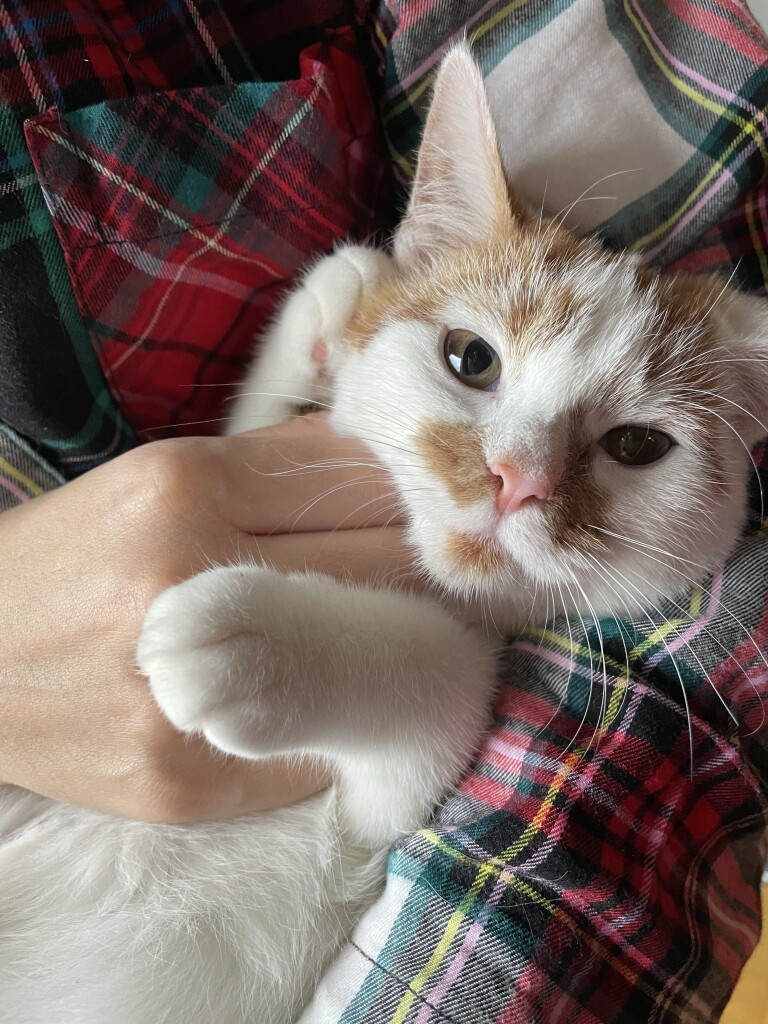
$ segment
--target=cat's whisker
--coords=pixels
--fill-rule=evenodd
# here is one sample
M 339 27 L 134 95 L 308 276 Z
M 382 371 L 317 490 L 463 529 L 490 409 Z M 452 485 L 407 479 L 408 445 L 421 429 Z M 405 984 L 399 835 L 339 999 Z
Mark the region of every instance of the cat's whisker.
M 643 607 L 642 616 L 648 620 L 652 631 L 651 635 L 657 634 L 666 651 L 679 682 L 687 722 L 688 730 L 690 765 L 690 773 L 692 778 L 694 766 L 694 746 L 692 722 L 688 696 L 679 667 L 659 626 Z M 631 586 L 631 582 L 622 573 L 615 569 L 611 570 L 606 566 L 602 567 L 620 588 L 629 594 L 629 590 L 616 580 L 615 572 Z M 650 603 L 650 607 L 661 615 L 663 623 L 676 630 L 675 626 L 654 603 Z M 638 591 L 641 597 L 645 597 Z
M 624 688 L 616 712 L 617 719 L 620 719 L 623 713 L 625 704 L 629 697 L 630 689 L 630 678 L 631 672 L 629 654 L 623 626 L 621 621 L 615 613 L 611 618 L 615 624 L 621 641 L 625 657 L 624 663 L 625 671 L 625 676 L 623 680 L 620 677 L 618 683 Z M 626 612 L 628 612 L 628 608 L 626 602 L 622 601 Z
M 617 197 L 605 196 L 587 196 L 591 190 L 604 182 L 613 178 L 624 174 L 637 173 L 637 169 L 626 169 L 609 173 L 601 177 L 595 181 L 589 186 L 574 200 L 552 218 L 553 223 L 555 223 L 557 228 L 560 228 L 568 215 L 580 202 L 592 200 L 609 199 L 614 199 Z
M 561 604 L 569 639 L 569 663 L 568 674 L 563 693 L 557 706 L 557 711 L 559 712 L 564 702 L 574 674 L 576 665 L 575 656 L 575 647 L 571 619 L 566 609 L 566 603 L 564 599 L 560 582 L 558 581 L 557 586 Z M 553 630 L 557 621 L 553 617 Z
M 178 429 L 196 426 L 201 426 L 213 424 L 227 423 L 231 417 L 225 416 L 214 417 L 203 419 L 186 421 L 173 425 Z M 155 427 L 143 427 L 137 432 L 142 436 L 150 434 L 154 434 L 163 431 L 167 433 L 170 427 L 166 424 Z
M 349 488 L 358 486 L 365 481 L 365 477 L 361 477 L 354 480 L 347 480 L 326 489 L 306 502 L 295 511 L 291 517 L 286 517 L 283 522 L 289 518 L 293 518 L 293 530 L 301 519 L 321 502 L 331 496 Z M 380 495 L 363 504 L 363 508 L 383 499 Z M 359 510 L 354 510 L 342 522 L 348 521 Z M 396 491 L 391 491 L 382 497 L 396 497 Z M 281 532 L 277 528 L 274 532 Z
M 570 659 L 569 671 L 558 701 L 549 718 L 535 731 L 538 736 L 547 731 L 561 710 L 566 699 L 571 680 L 573 676 L 575 666 L 573 653 L 574 649 L 574 643 L 570 620 L 566 610 L 566 604 L 563 597 L 560 583 L 556 581 L 565 623 L 569 635 L 570 647 L 569 651 Z M 537 647 L 542 650 L 546 637 L 548 618 L 541 629 L 536 631 L 539 633 Z M 554 586 L 550 586 L 553 603 L 552 629 L 554 633 L 557 618 L 554 591 Z
M 684 573 L 670 562 L 666 562 L 647 553 L 648 558 L 670 569 L 679 575 L 689 583 L 697 587 L 741 629 L 743 635 L 754 649 L 756 655 L 766 669 L 768 669 L 768 660 L 751 633 L 737 615 L 717 598 L 712 593 L 701 581 Z M 649 545 L 643 545 L 628 538 L 615 534 L 616 538 L 629 545 L 645 549 Z
M 319 460 L 308 463 L 300 463 L 293 460 L 283 454 L 283 459 L 294 468 L 266 472 L 249 465 L 248 467 L 255 475 L 266 478 L 284 477 L 302 475 L 310 475 L 314 473 L 356 468 L 365 469 L 373 471 L 380 470 L 381 466 L 374 463 L 369 463 L 356 459 L 335 459 Z
M 505 635 L 498 625 L 493 614 L 493 610 L 490 599 L 486 596 L 488 615 L 493 626 L 494 631 L 499 639 L 503 641 L 505 639 Z M 481 596 L 481 608 L 482 606 L 482 594 Z
M 571 572 L 573 583 L 582 596 L 591 616 L 597 634 L 600 651 L 600 664 L 602 665 L 603 683 L 601 698 L 600 715 L 586 748 L 585 753 L 589 751 L 593 741 L 599 742 L 598 736 L 603 727 L 607 706 L 608 678 L 605 651 L 601 624 L 583 587 L 576 578 L 575 574 Z
M 371 512 L 356 528 L 368 528 L 368 524 L 377 516 L 391 511 L 392 513 L 380 528 L 385 529 L 392 525 L 394 521 L 404 522 L 406 518 L 406 511 L 401 496 L 393 492 L 388 496 L 396 499 L 383 507 L 374 508 Z M 344 525 L 354 516 L 358 516 L 367 506 L 374 505 L 381 501 L 381 497 L 377 496 L 359 506 L 342 519 L 329 533 L 331 535 L 344 529 Z
M 567 590 L 572 608 L 574 609 L 581 623 L 585 645 L 589 656 L 589 688 L 583 715 L 572 738 L 568 743 L 563 751 L 563 755 L 567 754 L 575 743 L 588 717 L 591 705 L 594 686 L 594 663 L 592 647 L 589 643 L 589 632 L 579 607 L 579 602 L 575 600 L 568 581 L 563 580 L 563 585 Z
M 708 574 L 711 572 L 711 567 L 676 554 L 658 546 L 639 540 L 593 524 L 584 524 L 584 528 L 611 537 L 624 543 L 628 543 L 644 551 L 653 551 L 690 566 L 699 569 Z M 661 564 L 668 564 L 661 561 Z
M 684 644 L 697 664 L 700 672 L 710 685 L 726 712 L 737 727 L 740 723 L 713 682 L 703 663 L 691 645 L 686 640 Z M 614 573 L 618 574 L 625 582 L 627 586 L 622 588 L 628 593 L 627 587 L 631 587 L 642 601 L 647 602 L 647 599 L 639 588 L 634 584 L 622 573 L 614 567 L 612 572 L 605 564 L 599 563 L 603 571 L 610 574 L 615 581 Z M 701 632 L 705 633 L 716 645 L 720 647 L 742 672 L 744 671 L 732 654 L 717 638 L 708 627 L 703 626 Z M 674 606 L 692 626 L 696 621 L 685 608 L 666 594 L 665 599 Z M 679 631 L 664 614 L 658 606 L 652 603 L 651 608 L 664 618 L 665 622 L 675 629 L 679 636 Z
M 310 396 L 304 396 L 286 392 L 256 391 L 248 391 L 227 397 L 225 401 L 229 402 L 237 400 L 239 398 L 281 398 L 293 400 L 300 406 L 317 406 L 324 409 L 331 410 L 332 406 L 330 403 L 322 402 Z

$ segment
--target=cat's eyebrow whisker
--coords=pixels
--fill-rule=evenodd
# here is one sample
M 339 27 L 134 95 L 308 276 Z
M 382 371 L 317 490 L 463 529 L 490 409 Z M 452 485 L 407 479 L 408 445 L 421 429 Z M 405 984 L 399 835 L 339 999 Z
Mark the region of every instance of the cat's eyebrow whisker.
M 714 392 L 701 388 L 695 388 L 690 391 L 691 394 L 699 394 L 707 397 L 711 397 L 724 402 L 736 408 L 755 423 L 759 426 L 764 435 L 768 436 L 768 426 L 754 414 L 739 403 L 731 399 L 720 393 Z M 743 444 L 747 447 L 740 434 L 739 436 Z M 735 430 L 731 424 L 728 424 L 731 428 Z M 696 406 L 700 408 L 706 408 L 701 406 Z
M 679 353 L 674 349 L 667 354 L 662 361 L 662 365 L 669 364 L 669 368 L 659 375 L 658 382 L 663 382 L 671 376 L 677 376 L 681 370 L 702 365 L 709 367 L 715 365 L 740 362 L 751 364 L 768 361 L 768 356 L 763 356 L 757 353 L 750 357 L 743 357 L 733 356 L 728 349 L 718 346 L 714 350 L 710 349 L 694 352 L 681 362 L 678 358 Z M 651 336 L 652 341 L 663 336 L 665 332 L 661 331 Z M 713 358 L 717 352 L 726 354 L 726 358 Z
M 549 175 L 547 174 L 545 178 L 545 183 L 537 221 L 537 237 L 541 237 L 543 219 L 549 180 Z
M 697 403 L 691 402 L 692 407 L 701 409 L 714 415 L 734 433 L 746 451 L 754 472 L 757 481 L 760 494 L 760 514 L 761 522 L 765 517 L 765 505 L 763 488 L 757 465 L 752 454 L 752 450 L 738 430 L 723 416 L 716 412 L 713 408 L 705 407 Z M 738 403 L 718 394 L 701 389 L 696 389 L 696 393 L 719 399 L 739 409 L 756 422 L 767 435 L 768 427 L 755 416 Z
M 716 365 L 738 363 L 745 363 L 751 365 L 764 363 L 768 363 L 768 355 L 756 352 L 750 356 L 739 356 L 729 355 L 728 357 L 715 359 L 711 358 L 711 353 L 703 352 L 694 357 L 684 363 L 677 365 L 684 367 L 697 361 L 706 362 L 707 366 Z
M 729 289 L 730 285 L 738 270 L 742 259 L 739 259 L 725 282 L 721 290 L 715 298 L 705 313 L 705 317 L 710 316 L 719 302 Z
M 638 168 L 615 171 L 600 177 L 589 186 L 574 200 L 562 210 L 555 214 L 552 220 L 556 227 L 560 228 L 565 219 L 578 203 L 591 200 L 608 199 L 614 199 L 617 197 L 603 196 L 588 196 L 587 194 L 594 188 L 606 181 L 612 178 L 626 174 L 637 173 Z

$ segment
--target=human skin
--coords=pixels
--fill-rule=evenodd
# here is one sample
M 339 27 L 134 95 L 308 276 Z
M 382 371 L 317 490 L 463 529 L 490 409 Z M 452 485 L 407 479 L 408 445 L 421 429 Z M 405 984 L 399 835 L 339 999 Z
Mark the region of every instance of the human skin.
M 65 802 L 144 820 L 172 822 L 229 817 L 295 802 L 329 784 L 324 768 L 278 760 L 262 763 L 223 757 L 199 738 L 184 738 L 163 718 L 134 662 L 137 639 L 147 605 L 158 592 L 213 565 L 255 560 L 285 571 L 311 569 L 354 580 L 407 578 L 411 560 L 399 526 L 392 523 L 394 492 L 364 446 L 332 435 L 320 417 L 306 417 L 291 424 L 234 437 L 173 439 L 145 445 L 59 488 L 0 515 L 0 621 L 0 780 Z

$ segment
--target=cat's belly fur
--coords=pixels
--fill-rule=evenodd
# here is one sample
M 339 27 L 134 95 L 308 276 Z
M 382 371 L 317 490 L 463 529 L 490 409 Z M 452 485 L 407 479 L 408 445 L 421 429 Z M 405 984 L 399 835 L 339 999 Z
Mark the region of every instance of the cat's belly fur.
M 367 880 L 381 873 L 365 871 L 371 855 L 339 849 L 332 794 L 324 794 L 287 809 L 233 821 L 189 826 L 152 825 L 65 806 L 15 788 L 0 788 L 0 1016 L 1 1024 L 287 1024 L 293 1019 L 351 926 L 350 919 L 373 894 Z

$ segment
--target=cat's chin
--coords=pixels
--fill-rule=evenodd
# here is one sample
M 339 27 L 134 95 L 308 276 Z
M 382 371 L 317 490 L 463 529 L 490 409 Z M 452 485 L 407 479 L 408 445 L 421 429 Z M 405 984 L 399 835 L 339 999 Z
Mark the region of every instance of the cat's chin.
M 442 527 L 423 521 L 411 524 L 411 539 L 420 554 L 421 564 L 437 591 L 467 609 L 474 607 L 489 613 L 498 629 L 515 632 L 530 622 L 542 622 L 563 614 L 586 619 L 645 616 L 658 613 L 662 604 L 676 599 L 689 590 L 693 580 L 689 559 L 672 559 L 663 567 L 655 556 L 651 561 L 637 550 L 588 559 L 580 552 L 569 555 L 533 541 L 523 542 L 513 553 L 494 531 L 468 532 Z M 704 578 L 709 570 L 701 564 L 696 578 Z M 719 562 L 714 557 L 712 568 Z

